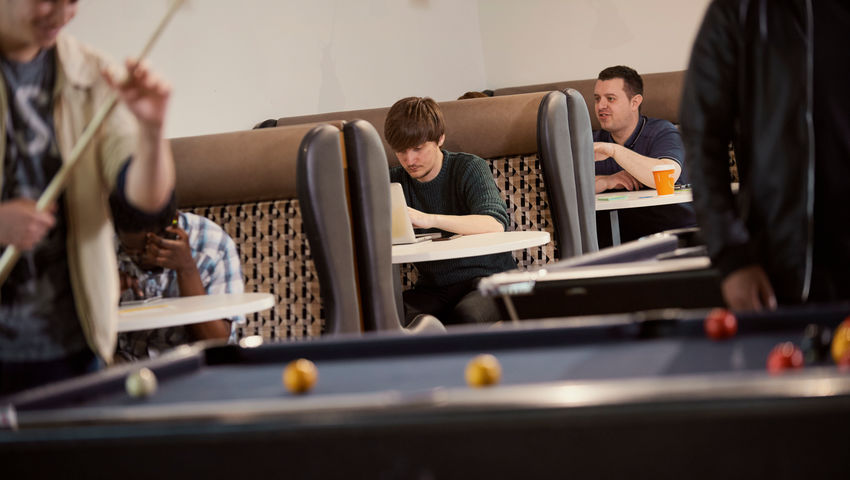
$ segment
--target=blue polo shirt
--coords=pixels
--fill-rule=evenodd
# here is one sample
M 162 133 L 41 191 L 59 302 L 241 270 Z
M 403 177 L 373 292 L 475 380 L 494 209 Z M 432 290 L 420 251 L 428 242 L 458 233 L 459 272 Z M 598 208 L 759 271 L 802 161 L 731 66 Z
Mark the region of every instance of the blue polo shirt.
M 672 159 L 678 163 L 682 171 L 677 183 L 682 184 L 688 183 L 684 161 L 684 149 L 679 130 L 667 120 L 650 118 L 641 115 L 638 124 L 629 139 L 624 143 L 625 147 L 647 157 Z M 596 175 L 611 175 L 624 169 L 612 158 L 595 163 Z M 615 143 L 610 133 L 604 130 L 594 131 L 594 142 Z
M 672 159 L 680 165 L 681 173 L 677 183 L 682 184 L 689 184 L 684 159 L 684 149 L 679 130 L 669 121 L 641 116 L 634 131 L 625 143 L 625 147 L 647 157 Z M 657 232 L 670 229 L 695 226 L 696 220 L 692 204 L 676 204 L 644 208 L 623 209 L 618 212 L 621 241 L 626 242 Z M 608 217 L 608 212 L 597 212 L 597 226 L 599 246 L 604 247 L 611 245 L 610 223 Z M 595 175 L 612 175 L 624 169 L 612 157 L 602 161 L 595 162 Z M 610 133 L 604 130 L 594 131 L 594 142 L 615 143 Z

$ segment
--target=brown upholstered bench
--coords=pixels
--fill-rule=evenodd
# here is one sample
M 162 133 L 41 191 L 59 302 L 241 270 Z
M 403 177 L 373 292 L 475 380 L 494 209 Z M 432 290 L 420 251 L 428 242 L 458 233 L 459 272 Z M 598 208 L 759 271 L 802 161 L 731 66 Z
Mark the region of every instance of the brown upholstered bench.
M 239 336 L 260 335 L 267 339 L 301 338 L 321 335 L 323 327 L 323 314 L 316 274 L 302 226 L 295 181 L 296 162 L 300 141 L 314 125 L 297 126 L 171 139 L 177 171 L 177 195 L 180 208 L 206 217 L 221 225 L 234 240 L 240 253 L 246 291 L 271 292 L 277 301 L 274 308 L 247 316 L 247 324 L 239 328 Z
M 679 108 L 684 80 L 685 71 L 642 74 L 644 82 L 644 101 L 641 107 L 641 113 L 650 117 L 665 119 L 675 124 L 679 123 Z M 594 111 L 594 103 L 593 91 L 596 79 L 578 80 L 554 82 L 523 86 L 500 88 L 493 91 L 495 96 L 532 92 L 557 90 L 562 91 L 567 88 L 573 88 L 582 94 L 588 107 L 592 128 L 595 130 L 600 128 L 599 124 Z

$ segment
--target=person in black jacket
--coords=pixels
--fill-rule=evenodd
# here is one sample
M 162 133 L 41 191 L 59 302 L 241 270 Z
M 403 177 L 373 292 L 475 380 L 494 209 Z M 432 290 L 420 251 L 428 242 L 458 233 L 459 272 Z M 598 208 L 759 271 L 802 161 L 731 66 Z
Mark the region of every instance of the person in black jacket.
M 850 74 L 843 51 L 850 37 L 850 4 L 841 0 L 715 0 L 710 4 L 694 45 L 684 89 L 681 113 L 681 127 L 693 185 L 695 210 L 713 263 L 723 273 L 722 294 L 731 309 L 773 308 L 778 303 L 850 300 L 850 282 L 845 277 L 850 270 L 850 216 L 842 205 L 850 172 Z M 727 151 L 730 140 L 734 145 L 741 188 L 736 199 L 731 190 Z

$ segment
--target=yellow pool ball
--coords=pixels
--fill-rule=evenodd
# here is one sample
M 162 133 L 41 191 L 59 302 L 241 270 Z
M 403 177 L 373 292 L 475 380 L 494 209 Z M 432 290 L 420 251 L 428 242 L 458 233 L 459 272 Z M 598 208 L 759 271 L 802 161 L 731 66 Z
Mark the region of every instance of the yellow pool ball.
M 833 335 L 831 346 L 831 354 L 836 364 L 841 363 L 842 359 L 850 348 L 850 316 L 837 327 Z
M 494 355 L 487 354 L 481 354 L 473 358 L 467 365 L 465 371 L 465 376 L 468 386 L 476 388 L 485 387 L 498 384 L 501 378 L 501 365 Z
M 287 364 L 283 373 L 283 382 L 288 391 L 294 394 L 300 394 L 305 393 L 312 389 L 317 381 L 318 373 L 316 366 L 312 361 L 301 358 L 292 361 Z
M 149 368 L 141 368 L 128 375 L 125 381 L 125 388 L 128 395 L 134 398 L 143 398 L 148 397 L 156 393 L 157 387 L 157 379 L 154 373 Z

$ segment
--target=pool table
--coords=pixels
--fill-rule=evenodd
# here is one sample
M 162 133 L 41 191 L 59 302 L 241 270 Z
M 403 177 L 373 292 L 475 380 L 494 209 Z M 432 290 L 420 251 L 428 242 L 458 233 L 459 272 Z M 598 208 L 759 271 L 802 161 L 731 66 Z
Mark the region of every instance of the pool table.
M 850 470 L 850 374 L 826 362 L 779 375 L 765 373 L 766 355 L 776 343 L 790 340 L 799 344 L 806 325 L 813 323 L 834 327 L 850 313 L 850 304 L 789 307 L 767 314 L 738 314 L 738 335 L 725 341 L 708 340 L 703 332 L 704 311 L 668 310 L 622 315 L 591 316 L 454 328 L 442 335 L 371 334 L 268 345 L 250 337 L 238 345 L 195 344 L 141 364 L 118 367 L 0 399 L 0 412 L 6 427 L 0 430 L 0 464 L 4 473 L 42 478 L 156 478 L 189 474 L 193 479 L 273 474 L 275 478 L 555 478 L 559 477 L 748 478 L 833 478 Z M 300 357 L 312 359 L 320 372 L 317 386 L 306 395 L 289 394 L 281 384 L 281 374 L 287 362 Z M 464 385 L 465 364 L 478 353 L 495 354 L 504 369 L 500 385 L 474 389 Z M 129 398 L 122 385 L 128 373 L 142 364 L 156 372 L 159 391 L 147 399 Z
M 518 270 L 501 273 L 482 279 L 477 288 L 485 295 L 496 296 L 500 304 L 502 317 L 516 320 L 581 315 L 620 313 L 663 308 L 706 308 L 724 305 L 720 287 L 720 275 L 706 255 L 697 228 L 668 231 L 580 256 L 567 259 L 529 271 Z

